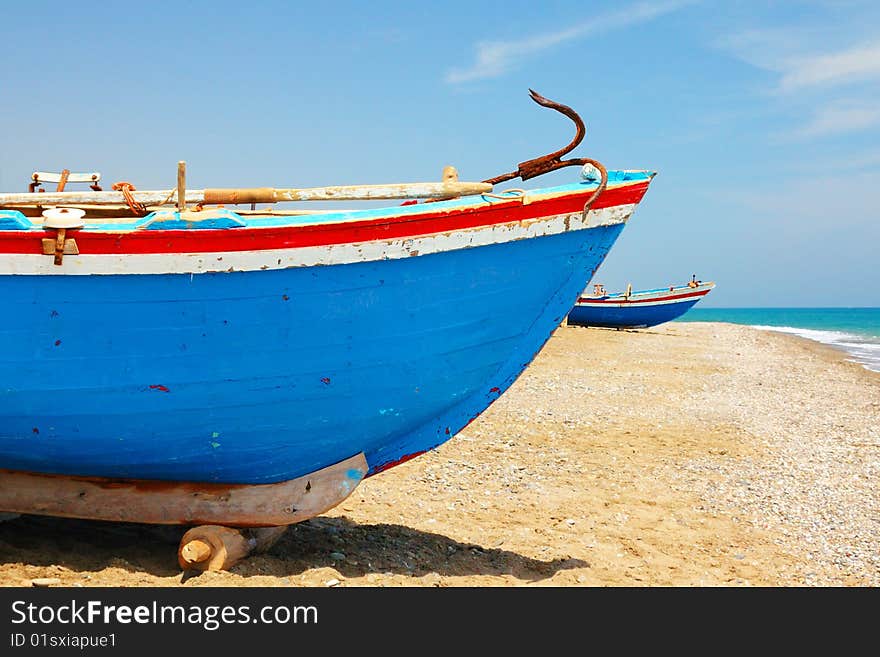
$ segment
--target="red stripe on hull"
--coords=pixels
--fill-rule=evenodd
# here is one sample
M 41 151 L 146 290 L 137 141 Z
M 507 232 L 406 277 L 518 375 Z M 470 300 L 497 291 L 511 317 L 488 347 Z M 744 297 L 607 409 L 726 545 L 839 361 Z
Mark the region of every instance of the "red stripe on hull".
M 370 477 L 385 471 L 391 468 L 411 460 L 421 455 L 425 454 L 428 450 L 423 450 L 400 457 L 399 459 L 385 463 L 368 473 L 365 477 Z
M 476 207 L 390 218 L 330 224 L 289 226 L 268 228 L 244 228 L 213 230 L 134 231 L 122 233 L 97 233 L 68 228 L 67 238 L 75 238 L 80 252 L 86 254 L 202 253 L 248 251 L 316 246 L 386 240 L 459 230 L 579 211 L 593 190 L 586 190 L 562 197 L 534 202 L 524 206 L 518 199 L 507 202 L 497 202 L 489 207 Z M 54 232 L 27 233 L 11 231 L 0 231 L 0 253 L 42 253 L 42 238 L 54 238 Z M 646 193 L 650 180 L 607 190 L 601 194 L 591 208 L 595 209 L 638 203 Z M 432 204 L 423 204 L 427 210 Z
M 672 295 L 660 297 L 654 297 L 643 299 L 625 299 L 621 297 L 606 299 L 599 299 L 579 298 L 577 302 L 591 305 L 605 305 L 625 303 L 629 304 L 650 303 L 661 301 L 670 301 L 681 300 L 687 298 L 703 296 L 707 294 L 710 290 L 706 290 L 677 295 Z

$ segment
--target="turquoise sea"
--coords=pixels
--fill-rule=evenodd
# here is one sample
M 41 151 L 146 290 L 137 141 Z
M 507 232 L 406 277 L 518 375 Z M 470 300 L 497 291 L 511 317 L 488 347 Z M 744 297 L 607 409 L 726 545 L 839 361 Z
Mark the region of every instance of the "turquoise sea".
M 849 354 L 851 360 L 861 363 L 868 369 L 880 372 L 880 308 L 694 308 L 675 321 L 692 322 L 724 322 L 748 325 L 760 329 L 790 333 L 841 349 Z

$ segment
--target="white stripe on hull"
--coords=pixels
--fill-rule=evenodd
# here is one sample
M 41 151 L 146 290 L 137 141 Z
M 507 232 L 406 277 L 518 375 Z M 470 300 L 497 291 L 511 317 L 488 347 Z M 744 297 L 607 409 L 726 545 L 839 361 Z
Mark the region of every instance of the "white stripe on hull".
M 580 307 L 587 308 L 638 308 L 672 304 L 690 301 L 695 301 L 701 299 L 704 295 L 700 295 L 669 300 L 646 302 L 627 302 L 615 303 L 611 302 L 593 303 L 578 302 L 576 305 Z
M 690 301 L 697 300 L 701 297 L 692 297 L 685 299 L 681 299 L 669 301 L 665 301 L 638 303 L 605 303 L 599 304 L 581 303 L 577 303 L 576 306 L 584 308 L 630 308 L 630 309 L 678 303 L 685 301 Z
M 66 255 L 61 266 L 54 265 L 52 256 L 37 254 L 0 254 L 0 275 L 195 274 L 218 272 L 270 270 L 321 265 L 333 265 L 402 258 L 495 244 L 623 223 L 627 221 L 637 204 L 626 204 L 589 211 L 585 222 L 580 212 L 415 237 L 390 240 L 265 250 L 204 253 L 120 254 L 94 254 Z M 192 241 L 198 241 L 198 232 L 193 230 Z

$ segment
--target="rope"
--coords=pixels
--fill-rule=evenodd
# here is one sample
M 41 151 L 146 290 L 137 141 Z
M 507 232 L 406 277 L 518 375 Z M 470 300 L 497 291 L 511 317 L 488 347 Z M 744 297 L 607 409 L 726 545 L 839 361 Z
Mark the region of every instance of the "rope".
M 512 188 L 503 191 L 497 194 L 495 193 L 489 192 L 481 194 L 482 197 L 487 198 L 493 198 L 503 200 L 511 200 L 517 198 L 524 199 L 525 193 L 526 193 L 524 189 L 516 188 Z M 509 196 L 505 196 L 505 194 L 510 194 Z
M 593 204 L 605 189 L 607 188 L 608 176 L 606 168 L 598 161 L 588 158 L 581 158 L 577 161 L 581 164 L 591 164 L 599 170 L 601 177 L 600 182 L 596 190 L 586 202 L 585 202 L 582 213 L 582 220 L 586 223 L 587 212 L 588 212 Z
M 138 216 L 144 216 L 148 213 L 144 205 L 138 202 L 131 193 L 137 189 L 130 183 L 125 181 L 113 183 L 112 190 L 117 191 L 121 191 L 126 202 L 132 213 Z
M 175 195 L 177 191 L 176 189 L 171 189 L 173 190 L 170 190 L 168 195 L 166 196 L 164 200 L 159 203 L 158 205 L 164 205 L 168 204 Z

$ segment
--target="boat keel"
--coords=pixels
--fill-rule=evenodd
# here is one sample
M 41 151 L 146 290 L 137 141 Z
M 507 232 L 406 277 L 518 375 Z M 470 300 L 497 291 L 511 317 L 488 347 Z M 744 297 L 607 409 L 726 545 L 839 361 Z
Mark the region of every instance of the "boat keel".
M 110 479 L 95 477 L 81 477 L 0 470 L 0 512 L 43 515 L 123 522 L 190 525 L 222 525 L 230 527 L 277 527 L 296 523 L 324 513 L 347 498 L 364 477 L 369 469 L 364 454 L 360 453 L 341 462 L 288 481 L 256 485 Z

